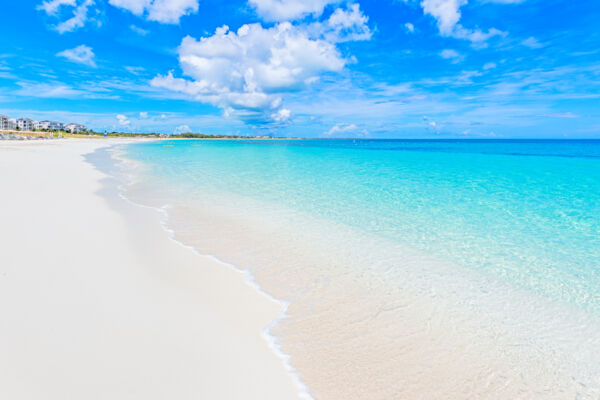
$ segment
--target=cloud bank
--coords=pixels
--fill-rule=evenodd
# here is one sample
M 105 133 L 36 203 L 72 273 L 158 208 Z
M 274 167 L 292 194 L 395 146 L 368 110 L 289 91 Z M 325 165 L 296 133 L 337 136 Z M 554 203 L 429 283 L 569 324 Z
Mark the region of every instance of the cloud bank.
M 215 105 L 225 110 L 227 115 L 240 111 L 256 119 L 258 113 L 273 121 L 282 122 L 290 117 L 291 111 L 282 107 L 283 94 L 303 89 L 318 81 L 321 75 L 328 73 L 337 73 L 343 70 L 349 60 L 342 56 L 335 43 L 353 40 L 366 40 L 371 37 L 366 18 L 356 4 L 346 10 L 337 9 L 326 21 L 295 25 L 289 22 L 283 22 L 267 29 L 258 23 L 242 25 L 237 31 L 232 31 L 226 26 L 219 27 L 212 36 L 195 39 L 190 36 L 185 37 L 178 48 L 179 64 L 185 78 L 175 76 L 173 71 L 155 77 L 151 82 L 152 86 L 182 93 L 197 100 Z

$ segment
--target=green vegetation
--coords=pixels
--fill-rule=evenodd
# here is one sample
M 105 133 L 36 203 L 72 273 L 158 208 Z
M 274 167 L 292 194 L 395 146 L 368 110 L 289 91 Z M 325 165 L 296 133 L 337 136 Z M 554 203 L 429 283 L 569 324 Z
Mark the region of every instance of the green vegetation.
M 46 129 L 33 130 L 25 134 L 37 136 L 37 132 L 41 136 L 48 136 L 56 138 L 63 137 L 77 138 L 88 137 L 105 137 L 146 138 L 197 139 L 296 139 L 290 138 L 266 136 L 246 136 L 219 134 L 212 134 L 192 133 L 192 132 L 168 135 L 159 133 L 147 133 L 109 132 L 98 132 L 91 130 L 86 130 L 72 133 L 69 131 L 60 130 L 60 131 Z M 9 133 L 22 134 L 18 128 L 12 131 L 7 131 L 4 133 Z
M 279 137 L 261 136 L 244 136 L 234 135 L 218 134 L 186 133 L 174 134 L 170 135 L 157 133 L 135 133 L 113 132 L 106 132 L 107 137 L 132 137 L 155 138 L 174 138 L 197 139 L 283 139 Z M 89 130 L 76 133 L 65 132 L 63 136 L 67 135 L 71 137 L 86 136 L 104 136 L 105 133 Z

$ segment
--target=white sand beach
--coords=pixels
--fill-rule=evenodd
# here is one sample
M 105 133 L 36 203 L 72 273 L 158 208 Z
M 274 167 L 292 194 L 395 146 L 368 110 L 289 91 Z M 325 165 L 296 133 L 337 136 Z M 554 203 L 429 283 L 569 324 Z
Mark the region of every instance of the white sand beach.
M 120 399 L 291 399 L 299 397 L 299 388 L 286 370 L 283 360 L 272 351 L 262 334 L 263 329 L 282 311 L 282 306 L 270 300 L 246 282 L 242 274 L 209 258 L 201 256 L 171 240 L 160 225 L 160 214 L 154 210 L 137 207 L 120 198 L 103 173 L 94 168 L 82 156 L 117 141 L 76 139 L 44 142 L 2 142 L 0 148 L 0 398 L 13 400 Z

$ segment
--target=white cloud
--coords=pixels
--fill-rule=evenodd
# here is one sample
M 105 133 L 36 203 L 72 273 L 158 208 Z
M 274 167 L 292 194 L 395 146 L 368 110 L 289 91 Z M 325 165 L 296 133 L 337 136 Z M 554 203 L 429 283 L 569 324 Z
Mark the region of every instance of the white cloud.
M 149 35 L 149 30 L 141 28 L 137 26 L 132 24 L 131 26 L 130 24 L 130 29 L 135 33 L 141 36 L 146 36 L 148 33 Z
M 60 7 L 64 5 L 69 6 L 76 6 L 76 0 L 49 0 L 44 2 L 36 7 L 39 10 L 43 10 L 49 15 L 56 15 Z
M 144 119 L 148 118 L 148 112 L 140 112 L 139 114 L 140 118 Z
M 483 68 L 484 70 L 488 70 L 493 69 L 497 67 L 497 64 L 493 62 L 489 62 L 485 64 L 484 64 Z
M 84 97 L 88 94 L 84 91 L 82 91 L 61 83 L 48 84 L 40 83 L 16 82 L 21 88 L 14 93 L 19 96 L 42 98 L 71 98 Z
M 521 42 L 521 44 L 527 47 L 534 49 L 540 48 L 544 46 L 543 44 L 538 41 L 535 37 L 530 37 L 525 40 Z
M 70 32 L 76 29 L 83 27 L 88 19 L 88 8 L 95 4 L 94 0 L 86 0 L 82 3 L 76 7 L 71 18 L 61 23 L 56 26 L 57 31 L 60 33 Z
M 411 33 L 413 33 L 415 30 L 414 25 L 411 23 L 405 23 L 404 26 L 407 31 Z
M 73 62 L 93 67 L 97 67 L 94 60 L 94 54 L 91 48 L 85 45 L 80 45 L 72 49 L 68 49 L 58 53 L 57 52 L 57 56 L 64 57 Z
M 162 23 L 175 24 L 179 23 L 181 17 L 187 15 L 198 12 L 198 0 L 109 0 L 109 4 L 129 11 L 138 16 L 145 15 L 146 19 Z
M 289 21 L 298 19 L 311 14 L 315 16 L 320 16 L 327 5 L 339 2 L 339 0 L 248 0 L 249 4 L 254 8 L 259 16 L 268 21 Z
M 340 8 L 336 9 L 327 20 L 325 24 L 317 24 L 323 28 L 323 34 L 329 41 L 336 42 L 352 41 L 369 40 L 372 35 L 370 29 L 367 24 L 368 18 L 361 12 L 358 4 L 351 4 L 347 10 Z
M 425 116 L 424 115 L 423 120 L 426 124 L 426 129 L 435 133 L 439 133 L 441 129 L 441 127 L 436 121 L 432 120 L 427 116 Z
M 460 8 L 468 3 L 468 0 L 422 0 L 421 3 L 424 13 L 430 15 L 436 19 L 439 31 L 442 36 L 446 36 L 469 40 L 481 47 L 485 47 L 482 43 L 495 36 L 505 36 L 506 33 L 494 28 L 492 28 L 486 32 L 477 29 L 473 30 L 464 27 L 458 23 L 461 17 Z
M 186 94 L 200 101 L 211 103 L 225 109 L 232 108 L 258 111 L 269 110 L 268 115 L 282 116 L 279 111 L 282 93 L 303 88 L 313 82 L 323 73 L 341 71 L 347 62 L 341 55 L 334 44 L 323 39 L 310 37 L 307 29 L 287 23 L 282 23 L 270 28 L 264 28 L 259 24 L 242 25 L 235 33 L 226 26 L 218 28 L 213 36 L 202 38 L 198 40 L 188 36 L 184 38 L 178 50 L 182 72 L 192 80 L 174 77 L 172 72 L 155 77 L 150 84 L 156 87 L 163 88 Z
M 121 114 L 117 114 L 116 117 L 117 121 L 118 119 L 118 124 L 122 126 L 126 126 L 130 125 L 130 121 L 125 115 Z
M 271 117 L 274 121 L 279 122 L 283 122 L 288 121 L 291 115 L 291 111 L 288 109 L 282 108 L 277 111 L 277 112 L 272 114 Z
M 447 36 L 451 36 L 454 30 L 454 29 L 461 17 L 460 7 L 467 4 L 467 0 L 423 0 L 421 3 L 424 13 L 433 16 L 437 21 L 438 27 L 441 34 Z
M 358 136 L 368 136 L 369 132 L 364 129 L 360 129 L 357 125 L 348 123 L 338 123 L 331 128 L 327 131 L 322 133 L 322 136 L 327 136 L 325 137 L 334 136 L 340 134 L 347 134 L 351 132 Z
M 486 47 L 485 41 L 495 36 L 505 37 L 507 33 L 494 28 L 489 29 L 487 32 L 482 31 L 478 29 L 473 30 L 465 28 L 460 24 L 455 27 L 454 31 L 451 36 L 455 38 L 461 39 L 465 39 L 471 41 L 475 47 Z
M 130 73 L 136 75 L 138 75 L 145 71 L 145 68 L 140 66 L 125 66 L 124 68 Z
M 55 29 L 60 33 L 70 32 L 82 27 L 83 27 L 88 20 L 88 9 L 94 5 L 95 5 L 95 0 L 48 0 L 50 1 L 45 1 L 37 7 L 38 10 L 42 10 L 51 16 L 57 16 L 60 9 L 65 7 L 73 9 L 72 17 L 56 25 Z
M 152 3 L 152 0 L 109 0 L 109 4 L 119 8 L 122 8 L 131 12 L 136 15 L 140 16 L 144 13 L 146 9 L 150 7 Z
M 187 125 L 181 125 L 179 126 L 178 126 L 174 129 L 173 134 L 175 134 L 190 133 L 191 131 L 190 127 Z
M 452 61 L 452 63 L 456 63 L 460 62 L 463 58 L 463 56 L 455 50 L 451 49 L 444 49 L 444 50 L 440 52 L 440 56 L 445 59 L 448 59 Z

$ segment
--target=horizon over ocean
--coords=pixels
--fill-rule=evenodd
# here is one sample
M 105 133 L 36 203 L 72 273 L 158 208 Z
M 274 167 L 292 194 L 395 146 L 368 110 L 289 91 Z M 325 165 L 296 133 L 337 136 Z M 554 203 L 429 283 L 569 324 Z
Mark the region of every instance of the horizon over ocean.
M 290 304 L 286 316 L 269 330 L 315 398 L 359 398 L 367 392 L 376 398 L 447 395 L 450 399 L 466 395 L 490 398 L 533 398 L 542 391 L 549 398 L 573 397 L 596 398 L 600 393 L 600 341 L 595 334 L 600 326 L 600 140 L 593 139 L 417 139 L 185 140 L 148 142 L 123 146 L 119 157 L 135 162 L 124 169 L 133 180 L 123 191 L 133 202 L 164 209 L 168 215 L 166 223 L 179 241 L 249 272 L 264 291 Z

